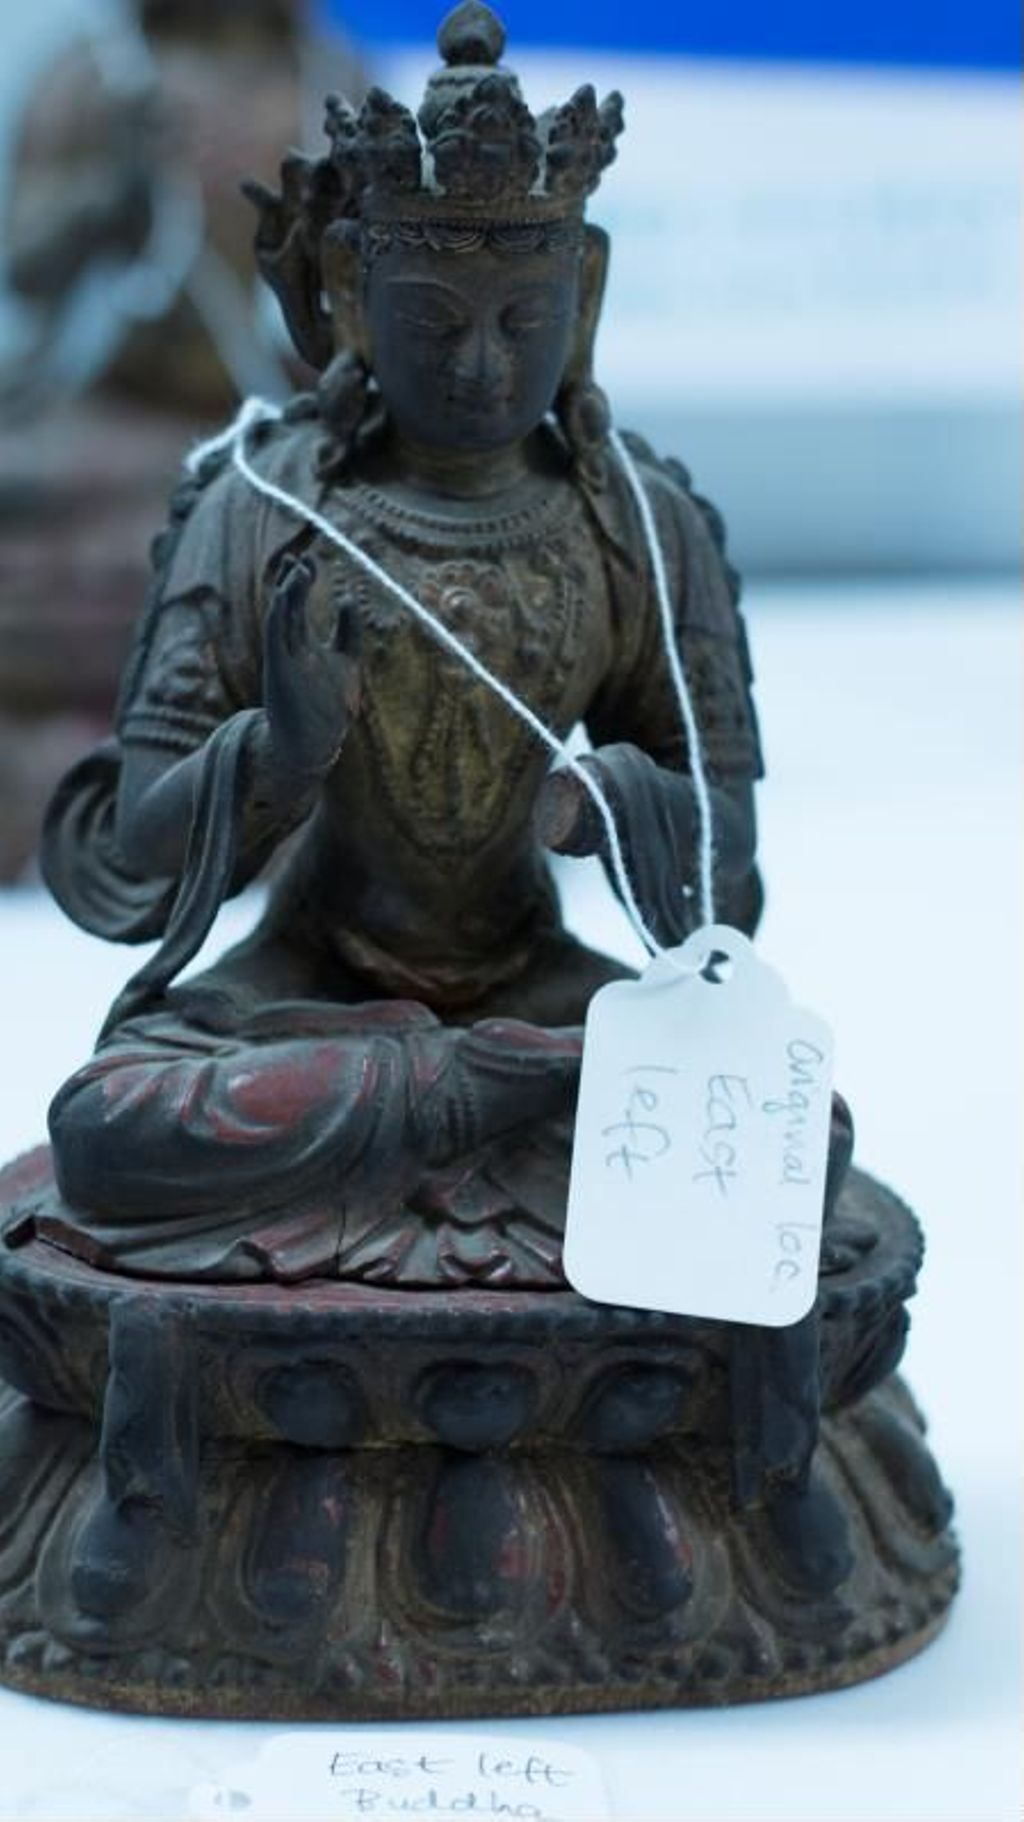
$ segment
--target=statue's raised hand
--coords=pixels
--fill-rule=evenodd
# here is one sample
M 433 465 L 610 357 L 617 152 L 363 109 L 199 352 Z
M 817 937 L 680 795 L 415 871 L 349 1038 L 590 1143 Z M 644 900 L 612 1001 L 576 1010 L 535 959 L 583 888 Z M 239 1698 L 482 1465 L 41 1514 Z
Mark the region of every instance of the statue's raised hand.
M 283 775 L 306 781 L 324 777 L 338 758 L 351 719 L 358 707 L 360 683 L 360 626 L 355 603 L 343 603 L 325 636 L 316 630 L 310 610 L 310 593 L 316 577 L 315 564 L 307 557 L 288 557 L 278 573 L 264 631 L 264 704 L 273 765 Z

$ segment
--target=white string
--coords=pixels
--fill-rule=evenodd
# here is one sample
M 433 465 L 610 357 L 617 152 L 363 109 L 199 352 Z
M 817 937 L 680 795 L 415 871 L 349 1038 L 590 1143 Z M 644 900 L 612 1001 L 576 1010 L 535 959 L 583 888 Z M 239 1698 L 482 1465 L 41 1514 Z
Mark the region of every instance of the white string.
M 251 467 L 244 453 L 245 435 L 254 425 L 281 417 L 280 409 L 258 398 L 247 399 L 232 425 L 193 451 L 186 465 L 193 471 L 209 455 L 230 447 L 235 467 L 256 491 L 307 522 L 361 566 L 365 572 L 403 604 L 436 639 L 463 662 L 469 670 L 495 694 L 576 777 L 591 797 L 602 819 L 608 842 L 610 862 L 626 911 L 648 951 L 656 957 L 667 953 L 647 926 L 630 881 L 614 816 L 604 794 L 590 773 L 520 698 L 409 591 L 318 510 L 262 477 Z
M 281 408 L 251 396 L 228 427 L 192 450 L 185 466 L 194 473 L 209 456 L 230 449 L 234 467 L 254 490 L 306 522 L 358 564 L 371 578 L 405 606 L 439 643 L 451 652 L 509 708 L 580 782 L 596 806 L 607 836 L 609 860 L 623 904 L 641 939 L 653 957 L 668 957 L 681 973 L 694 971 L 680 966 L 649 929 L 633 891 L 613 811 L 592 774 L 515 692 L 487 667 L 442 621 L 329 519 L 312 506 L 256 473 L 245 454 L 245 438 L 252 427 L 281 418 Z M 684 675 L 676 653 L 667 582 L 653 518 L 631 460 L 616 438 L 616 449 L 637 498 L 655 579 L 674 683 L 688 738 L 701 829 L 701 904 L 710 922 L 713 899 L 710 886 L 710 801 L 701 759 L 696 722 Z M 704 848 L 708 850 L 706 881 L 704 870 Z
M 698 903 L 701 923 L 709 926 L 716 921 L 713 876 L 714 850 L 714 830 L 711 797 L 703 757 L 698 723 L 676 640 L 671 599 L 662 550 L 649 498 L 644 488 L 630 452 L 617 431 L 611 430 L 609 438 L 622 467 L 639 512 L 655 583 L 665 652 L 686 736 L 690 772 L 694 789 L 698 829 Z

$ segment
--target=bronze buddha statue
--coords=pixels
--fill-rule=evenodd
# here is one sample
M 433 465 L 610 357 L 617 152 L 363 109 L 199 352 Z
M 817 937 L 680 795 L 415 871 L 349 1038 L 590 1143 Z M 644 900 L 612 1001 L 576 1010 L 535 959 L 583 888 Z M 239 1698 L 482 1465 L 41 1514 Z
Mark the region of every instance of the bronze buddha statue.
M 123 688 L 115 736 L 69 774 L 50 808 L 42 856 L 48 884 L 75 922 L 113 941 L 162 940 L 113 1005 L 95 1054 L 60 1090 L 50 1112 L 52 1151 L 4 1174 L 0 1292 L 34 1340 L 0 1355 L 7 1379 L 37 1405 L 76 1412 L 84 1476 L 37 1519 L 48 1568 L 32 1611 L 69 1657 L 66 1691 L 113 1701 L 137 1652 L 143 1705 L 189 1711 L 318 1715 L 453 1713 L 739 1699 L 849 1681 L 899 1661 L 935 1631 L 956 1580 L 946 1501 L 906 1394 L 892 1380 L 920 1249 L 912 1216 L 855 1170 L 849 1112 L 834 1098 L 819 1305 L 802 1323 L 772 1331 L 589 1305 L 565 1284 L 561 1247 L 583 1019 L 594 990 L 628 971 L 564 929 L 546 853 L 608 855 L 607 834 L 577 771 L 555 768 L 510 698 L 561 742 L 582 721 L 645 929 L 671 947 L 697 927 L 695 762 L 679 719 L 636 480 L 652 516 L 710 793 L 719 918 L 752 933 L 761 907 L 752 789 L 762 770 L 747 649 L 720 521 L 680 467 L 617 435 L 592 370 L 609 246 L 583 209 L 615 151 L 622 104 L 586 89 L 536 118 L 500 61 L 505 34 L 486 6 L 467 0 L 441 26 L 442 58 L 417 116 L 375 89 L 359 110 L 329 101 L 327 155 L 285 160 L 280 195 L 256 185 L 258 259 L 317 387 L 200 452 L 174 498 Z M 271 863 L 267 904 L 253 933 L 210 968 L 181 980 L 223 902 Z M 869 1509 L 919 1540 L 914 1564 L 870 1542 Z M 230 1481 L 238 1542 L 229 1563 L 217 1531 Z M 57 1296 L 75 1311 L 68 1335 L 47 1339 Z M 436 640 L 402 601 L 422 604 L 446 637 Z M 456 641 L 505 691 L 460 663 Z M 220 1665 L 227 1704 L 201 1684 Z

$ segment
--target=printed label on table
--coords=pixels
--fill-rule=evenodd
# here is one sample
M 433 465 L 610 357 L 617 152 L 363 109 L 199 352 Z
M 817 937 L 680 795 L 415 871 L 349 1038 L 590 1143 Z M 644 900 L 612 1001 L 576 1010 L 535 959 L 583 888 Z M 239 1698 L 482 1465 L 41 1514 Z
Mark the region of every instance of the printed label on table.
M 283 1734 L 271 1739 L 254 1759 L 237 1764 L 219 1783 L 200 1786 L 191 1793 L 192 1822 L 316 1822 L 362 1822 L 363 1817 L 388 1822 L 395 1818 L 427 1817 L 436 1822 L 465 1822 L 465 1818 L 504 1818 L 506 1822 L 606 1822 L 610 1812 L 596 1759 L 579 1748 L 525 1739 L 401 1729 Z
M 679 948 L 655 960 L 639 980 L 613 983 L 596 994 L 587 1018 L 564 1250 L 565 1273 L 580 1294 L 598 1302 L 775 1327 L 792 1325 L 810 1311 L 816 1292 L 831 1108 L 832 1038 L 821 1018 L 793 1004 L 783 980 L 763 963 L 746 937 L 729 927 L 711 925 L 696 932 Z

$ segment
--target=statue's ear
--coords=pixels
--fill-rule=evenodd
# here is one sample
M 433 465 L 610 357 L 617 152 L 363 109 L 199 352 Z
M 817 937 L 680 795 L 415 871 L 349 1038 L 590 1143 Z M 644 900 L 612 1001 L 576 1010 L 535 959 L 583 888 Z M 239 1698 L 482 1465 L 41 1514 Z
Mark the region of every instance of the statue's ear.
M 603 300 L 610 253 L 610 240 L 605 230 L 588 222 L 585 227 L 580 277 L 580 299 L 577 329 L 563 381 L 565 385 L 573 386 L 585 383 L 592 374 L 594 346 Z
M 329 312 L 335 349 L 351 350 L 366 362 L 369 357 L 369 341 L 362 295 L 363 287 L 362 260 L 357 229 L 354 224 L 342 220 L 329 228 L 321 241 L 320 263 L 325 301 Z

